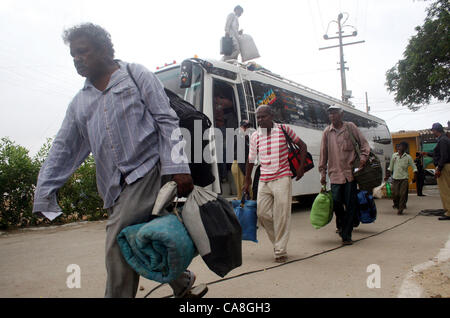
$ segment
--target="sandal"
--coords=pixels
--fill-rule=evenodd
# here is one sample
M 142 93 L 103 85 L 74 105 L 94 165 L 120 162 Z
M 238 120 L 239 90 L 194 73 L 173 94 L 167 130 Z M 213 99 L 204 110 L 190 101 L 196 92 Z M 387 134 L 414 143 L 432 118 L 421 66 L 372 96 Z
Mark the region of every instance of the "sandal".
M 193 299 L 202 297 L 207 293 L 208 289 L 208 288 L 205 284 L 201 284 L 195 287 L 193 287 L 196 277 L 194 273 L 188 270 L 189 274 L 189 282 L 185 290 L 181 293 L 177 295 L 174 295 L 174 298 L 189 298 Z
M 275 258 L 275 262 L 278 263 L 285 263 L 288 259 L 288 258 L 285 254 L 284 256 L 280 256 Z

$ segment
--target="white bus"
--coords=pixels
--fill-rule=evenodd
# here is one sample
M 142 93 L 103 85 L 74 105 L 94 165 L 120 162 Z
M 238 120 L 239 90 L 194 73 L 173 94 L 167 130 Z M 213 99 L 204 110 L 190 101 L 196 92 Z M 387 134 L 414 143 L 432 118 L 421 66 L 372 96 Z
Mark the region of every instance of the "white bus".
M 243 64 L 236 61 L 226 62 L 207 59 L 192 58 L 184 60 L 181 64 L 171 65 L 155 72 L 156 76 L 160 79 L 164 86 L 195 106 L 199 110 L 208 116 L 213 124 L 215 120 L 214 107 L 214 97 L 219 95 L 231 101 L 233 106 L 227 118 L 226 124 L 227 128 L 238 128 L 241 120 L 246 119 L 256 128 L 255 109 L 259 104 L 268 104 L 274 109 L 276 122 L 289 125 L 306 144 L 314 160 L 315 168 L 307 173 L 300 181 L 293 180 L 293 196 L 313 194 L 320 192 L 320 177 L 318 166 L 322 133 L 328 122 L 327 107 L 332 104 L 340 104 L 344 110 L 344 120 L 353 122 L 358 126 L 369 142 L 372 149 L 378 156 L 381 161 L 384 172 L 393 152 L 391 136 L 385 121 L 379 118 L 360 111 L 351 106 L 337 99 L 289 80 L 260 67 L 256 69 L 255 64 Z M 213 170 L 216 180 L 212 185 L 212 190 L 225 196 L 232 196 L 236 193 L 233 180 L 230 172 L 226 183 L 219 179 L 217 164 L 213 164 Z M 212 141 L 210 147 L 215 147 Z M 212 148 L 213 157 L 215 152 Z

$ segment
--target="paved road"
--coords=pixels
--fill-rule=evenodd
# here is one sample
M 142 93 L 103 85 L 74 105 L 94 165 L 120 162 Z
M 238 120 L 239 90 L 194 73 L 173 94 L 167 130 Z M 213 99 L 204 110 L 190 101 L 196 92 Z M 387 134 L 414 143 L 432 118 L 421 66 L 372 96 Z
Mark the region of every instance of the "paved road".
M 434 216 L 416 216 L 421 209 L 442 208 L 436 187 L 425 187 L 426 197 L 420 198 L 411 193 L 406 214 L 399 217 L 393 210 L 391 200 L 377 200 L 378 218 L 375 224 L 362 225 L 354 231 L 353 240 L 360 240 L 353 245 L 340 248 L 330 252 L 300 261 L 294 261 L 340 246 L 340 240 L 335 232 L 334 221 L 320 230 L 313 229 L 309 222 L 308 208 L 298 204 L 294 205 L 289 251 L 290 263 L 283 266 L 215 283 L 209 285 L 208 297 L 391 297 L 410 295 L 429 297 L 436 295 L 450 297 L 450 261 L 448 256 L 450 227 L 450 222 L 439 221 Z M 25 230 L 3 233 L 0 237 L 0 297 L 103 297 L 105 278 L 104 257 L 105 221 L 100 221 L 34 230 Z M 272 248 L 264 230 L 260 228 L 258 232 L 259 243 L 243 241 L 243 266 L 231 272 L 227 278 L 246 272 L 273 266 Z M 208 269 L 198 256 L 189 267 L 197 273 L 197 282 L 210 283 L 221 279 Z M 70 274 L 66 271 L 69 264 L 78 264 L 81 270 L 81 288 L 68 288 L 66 282 Z M 367 288 L 367 278 L 377 272 L 367 271 L 370 264 L 379 265 L 381 288 Z M 138 297 L 144 297 L 157 283 L 141 278 L 142 289 L 138 293 Z M 165 286 L 156 291 L 151 297 L 160 297 L 170 294 L 170 289 Z M 396 225 L 398 226 L 381 234 L 369 237 Z M 429 267 L 416 266 L 428 262 Z M 411 272 L 415 266 L 417 272 Z

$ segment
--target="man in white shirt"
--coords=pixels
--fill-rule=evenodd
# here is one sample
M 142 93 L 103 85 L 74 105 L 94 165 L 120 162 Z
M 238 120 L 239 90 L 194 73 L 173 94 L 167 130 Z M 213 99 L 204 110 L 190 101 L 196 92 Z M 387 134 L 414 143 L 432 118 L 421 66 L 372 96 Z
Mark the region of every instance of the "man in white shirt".
M 227 17 L 225 28 L 225 35 L 231 37 L 233 41 L 233 51 L 230 56 L 225 55 L 223 58 L 224 61 L 233 59 L 237 59 L 240 53 L 239 37 L 242 33 L 242 30 L 239 30 L 239 23 L 238 18 L 242 15 L 243 11 L 244 11 L 242 7 L 238 5 L 234 8 L 234 12 L 230 13 Z

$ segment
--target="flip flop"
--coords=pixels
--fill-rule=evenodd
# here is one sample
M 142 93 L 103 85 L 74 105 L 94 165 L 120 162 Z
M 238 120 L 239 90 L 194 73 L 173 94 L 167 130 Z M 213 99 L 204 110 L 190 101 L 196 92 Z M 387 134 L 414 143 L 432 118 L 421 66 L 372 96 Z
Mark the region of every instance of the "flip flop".
M 205 284 L 201 284 L 197 286 L 193 287 L 196 277 L 194 273 L 190 271 L 189 270 L 190 279 L 188 284 L 185 290 L 181 293 L 172 297 L 177 298 L 183 298 L 192 299 L 201 298 L 208 292 L 208 288 Z

